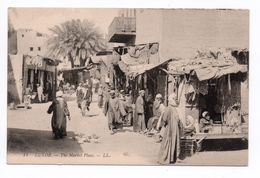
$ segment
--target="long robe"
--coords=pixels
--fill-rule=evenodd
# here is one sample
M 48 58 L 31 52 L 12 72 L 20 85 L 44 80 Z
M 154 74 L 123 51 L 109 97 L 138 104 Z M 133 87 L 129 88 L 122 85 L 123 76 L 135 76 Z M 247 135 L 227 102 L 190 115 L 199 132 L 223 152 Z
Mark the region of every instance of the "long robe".
M 178 156 L 179 156 L 180 150 L 180 139 L 179 122 L 180 122 L 178 114 L 176 108 L 172 106 L 168 106 L 165 110 L 162 117 L 162 121 L 164 125 L 165 129 L 162 142 L 161 145 L 161 149 L 160 147 L 158 162 L 161 164 L 166 164 L 175 163 Z
M 59 98 L 59 97 L 53 101 L 49 108 L 47 112 L 50 114 L 53 113 L 52 119 L 51 122 L 52 130 L 56 138 L 57 137 L 62 137 L 67 135 L 66 129 L 67 125 L 66 116 L 69 116 L 70 114 L 66 101 L 62 98 Z
M 144 107 L 144 101 L 142 96 L 138 96 L 138 97 L 135 104 L 135 115 L 133 121 L 133 129 L 135 132 L 138 131 L 144 131 L 146 128 L 145 124 Z
M 103 95 L 103 90 L 104 89 L 100 88 L 98 90 L 98 107 L 101 108 L 102 108 L 103 104 L 103 97 L 104 93 Z
M 110 130 L 115 129 L 117 125 L 122 123 L 121 117 L 119 116 L 124 115 L 125 115 L 125 111 L 123 109 L 120 105 L 119 100 L 117 97 L 113 98 L 109 97 L 111 98 L 107 98 L 105 102 L 103 112 L 108 118 L 108 126 Z
M 78 108 L 82 109 L 81 108 L 81 104 L 83 100 L 84 95 L 82 87 L 78 87 L 76 91 L 77 100 Z

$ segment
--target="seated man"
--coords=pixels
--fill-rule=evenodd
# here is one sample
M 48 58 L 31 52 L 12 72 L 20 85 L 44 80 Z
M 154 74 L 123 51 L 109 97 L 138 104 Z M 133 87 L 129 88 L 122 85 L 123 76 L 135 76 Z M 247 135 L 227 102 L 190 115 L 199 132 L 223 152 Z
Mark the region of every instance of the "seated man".
M 211 131 L 213 124 L 213 120 L 211 119 L 208 111 L 204 111 L 202 114 L 202 118 L 200 119 L 199 128 L 200 132 L 203 133 L 209 133 Z
M 192 136 L 196 133 L 195 122 L 193 117 L 189 115 L 188 115 L 185 120 L 185 123 L 183 127 L 183 136 Z
M 155 100 L 153 104 L 153 114 L 154 116 L 149 119 L 147 124 L 147 128 L 150 133 L 154 133 L 156 129 L 158 131 L 161 126 L 161 121 L 160 119 L 164 111 L 165 107 L 163 104 L 162 96 L 161 94 L 157 94 L 155 98 Z M 157 127 L 158 125 L 158 129 Z

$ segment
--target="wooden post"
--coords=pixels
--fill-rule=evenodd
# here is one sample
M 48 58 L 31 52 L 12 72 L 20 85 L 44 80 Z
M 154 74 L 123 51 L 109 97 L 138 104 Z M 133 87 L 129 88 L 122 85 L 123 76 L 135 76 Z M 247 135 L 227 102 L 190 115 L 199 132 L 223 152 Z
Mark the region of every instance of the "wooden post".
M 54 78 L 54 82 L 52 83 L 54 83 L 53 88 L 53 99 L 56 99 L 56 95 L 57 85 L 57 65 L 55 64 Z
M 165 86 L 166 84 L 165 89 L 165 95 L 164 100 L 165 98 L 164 102 L 167 107 L 168 105 L 168 96 L 169 92 L 168 94 L 169 90 L 168 92 L 169 88 L 169 83 L 168 82 L 169 78 L 168 74 L 166 75 Z

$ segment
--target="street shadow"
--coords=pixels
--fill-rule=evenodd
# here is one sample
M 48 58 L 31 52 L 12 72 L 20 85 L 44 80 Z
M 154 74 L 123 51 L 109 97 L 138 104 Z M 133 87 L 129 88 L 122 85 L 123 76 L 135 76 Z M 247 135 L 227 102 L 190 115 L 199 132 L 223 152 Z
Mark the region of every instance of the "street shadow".
M 86 117 L 92 117 L 100 115 L 98 114 L 86 114 L 85 118 Z
M 75 135 L 74 132 L 67 132 L 68 136 L 62 139 L 55 140 L 53 136 L 51 131 L 47 131 L 35 130 L 24 129 L 8 128 L 7 137 L 7 149 L 8 153 L 81 153 L 82 151 L 82 147 L 81 149 L 80 145 L 74 140 L 70 138 Z
M 239 150 L 248 149 L 248 141 L 243 139 L 213 139 L 211 140 L 207 140 L 203 141 L 203 142 L 201 146 L 201 151 L 232 151 Z
M 129 126 L 118 124 L 117 126 L 116 124 L 117 130 L 116 132 L 120 133 L 129 132 L 133 132 L 133 129 Z

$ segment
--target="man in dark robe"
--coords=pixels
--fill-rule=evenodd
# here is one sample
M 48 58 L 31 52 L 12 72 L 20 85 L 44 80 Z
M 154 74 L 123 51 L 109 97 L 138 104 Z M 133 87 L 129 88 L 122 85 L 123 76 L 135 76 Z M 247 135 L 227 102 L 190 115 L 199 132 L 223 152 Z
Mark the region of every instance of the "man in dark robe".
M 66 118 L 68 117 L 69 121 L 70 119 L 70 113 L 66 102 L 62 97 L 62 92 L 60 91 L 59 90 L 56 94 L 56 99 L 54 99 L 47 112 L 49 114 L 53 113 L 52 119 L 51 122 L 52 130 L 55 137 L 55 139 L 64 138 L 62 137 L 67 136 L 66 125 L 67 127 L 67 122 Z
M 144 107 L 145 111 L 145 122 L 146 126 L 148 126 L 148 122 L 151 117 L 153 117 L 154 113 L 153 112 L 153 104 L 154 106 L 153 98 L 152 94 L 149 94 L 145 103 L 145 109 Z
M 169 105 L 165 110 L 162 116 L 163 127 L 165 127 L 163 138 L 161 145 L 160 151 L 159 152 L 158 163 L 161 164 L 168 164 L 175 163 L 178 157 L 179 157 L 180 149 L 180 129 L 179 129 L 181 120 L 180 122 L 179 116 L 176 109 L 177 103 L 177 97 L 174 93 L 169 96 Z
M 136 133 L 137 132 L 143 133 L 145 131 L 146 127 L 145 123 L 144 106 L 144 100 L 143 98 L 145 93 L 144 90 L 140 90 L 142 91 L 139 91 L 139 95 L 136 101 L 135 106 L 135 116 L 133 122 L 133 129 Z

